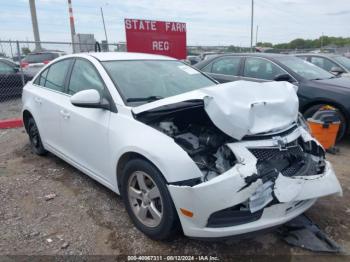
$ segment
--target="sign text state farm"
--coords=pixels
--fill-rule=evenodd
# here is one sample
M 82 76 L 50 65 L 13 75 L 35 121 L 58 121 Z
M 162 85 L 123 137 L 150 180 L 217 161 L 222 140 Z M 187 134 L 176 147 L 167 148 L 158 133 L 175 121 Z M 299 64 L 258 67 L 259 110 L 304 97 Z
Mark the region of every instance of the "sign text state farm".
M 127 47 L 128 52 L 139 52 L 164 55 L 173 57 L 179 59 L 186 59 L 186 24 L 178 22 L 168 22 L 147 20 L 131 19 L 125 19 L 125 24 Z

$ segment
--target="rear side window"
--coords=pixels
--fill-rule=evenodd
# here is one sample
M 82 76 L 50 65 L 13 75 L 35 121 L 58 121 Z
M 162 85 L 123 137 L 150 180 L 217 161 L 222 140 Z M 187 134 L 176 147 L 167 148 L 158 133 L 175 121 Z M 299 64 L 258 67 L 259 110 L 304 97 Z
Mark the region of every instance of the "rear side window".
M 227 58 L 223 58 L 218 60 L 213 63 L 211 71 L 212 73 L 217 74 L 230 75 L 237 76 L 238 74 L 241 57 L 227 57 Z
M 72 95 L 80 91 L 90 89 L 94 89 L 98 91 L 101 95 L 103 95 L 104 87 L 104 85 L 95 68 L 90 62 L 83 60 L 79 59 L 78 58 L 74 64 L 74 66 L 72 72 L 68 89 L 68 93 Z
M 278 75 L 281 74 L 285 74 L 285 72 L 280 68 L 278 66 L 267 60 L 258 58 L 246 58 L 244 69 L 244 76 L 247 77 L 259 79 L 272 80 Z
M 35 79 L 34 84 L 40 85 L 41 86 L 45 86 L 46 79 L 49 68 L 45 70 Z
M 71 59 L 67 59 L 60 61 L 50 66 L 47 74 L 45 82 L 43 86 L 44 86 L 50 89 L 62 92 L 64 92 L 64 86 L 67 72 L 71 62 Z M 44 71 L 42 75 L 43 76 L 40 80 L 40 85 L 41 84 L 44 78 L 45 78 Z

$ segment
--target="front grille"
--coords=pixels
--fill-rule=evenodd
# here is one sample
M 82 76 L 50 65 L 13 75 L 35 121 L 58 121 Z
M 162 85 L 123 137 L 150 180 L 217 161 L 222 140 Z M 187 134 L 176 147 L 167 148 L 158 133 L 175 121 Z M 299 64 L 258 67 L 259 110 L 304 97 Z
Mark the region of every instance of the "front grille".
M 303 166 L 305 156 L 303 150 L 300 145 L 298 145 L 294 142 L 286 145 L 285 149 L 275 148 L 254 148 L 250 149 L 251 153 L 256 157 L 258 161 L 257 164 L 260 165 L 269 166 L 273 169 L 276 164 L 276 169 L 280 172 L 285 176 L 290 177 L 297 174 Z M 283 166 L 279 165 L 282 161 L 287 164 L 281 165 Z
M 292 146 L 288 146 L 287 144 L 285 149 L 273 148 L 254 148 L 250 149 L 251 153 L 257 158 L 258 162 L 263 161 L 274 158 L 280 157 L 281 155 L 290 154 L 301 157 L 303 156 L 303 152 L 302 148 L 298 145 L 293 144 Z

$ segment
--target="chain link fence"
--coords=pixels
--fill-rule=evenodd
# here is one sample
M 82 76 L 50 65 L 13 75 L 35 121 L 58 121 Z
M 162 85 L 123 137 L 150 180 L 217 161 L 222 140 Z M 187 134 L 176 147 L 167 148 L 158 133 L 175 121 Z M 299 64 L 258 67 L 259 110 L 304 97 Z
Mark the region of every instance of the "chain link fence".
M 21 96 L 24 84 L 31 80 L 39 70 L 52 60 L 60 56 L 73 53 L 88 52 L 125 51 L 125 44 L 109 44 L 103 43 L 101 44 L 97 42 L 92 44 L 87 43 L 73 44 L 70 42 L 44 42 L 22 41 L 0 41 L 0 120 L 19 117 L 21 112 Z

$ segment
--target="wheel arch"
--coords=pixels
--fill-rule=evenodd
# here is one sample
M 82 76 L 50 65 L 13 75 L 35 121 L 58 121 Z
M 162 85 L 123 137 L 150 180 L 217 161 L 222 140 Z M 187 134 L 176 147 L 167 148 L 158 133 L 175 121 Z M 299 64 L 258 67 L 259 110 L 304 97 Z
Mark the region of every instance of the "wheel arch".
M 121 192 L 121 179 L 125 165 L 130 161 L 134 159 L 142 159 L 148 162 L 156 168 L 162 175 L 162 176 L 166 182 L 168 182 L 167 181 L 164 175 L 158 167 L 148 158 L 142 154 L 134 151 L 130 151 L 122 154 L 119 158 L 117 162 L 116 173 L 117 184 L 119 192 Z
M 29 110 L 25 109 L 23 112 L 22 116 L 23 122 L 26 132 L 28 132 L 28 120 L 31 118 L 35 119 L 34 118 L 32 114 L 31 114 Z

